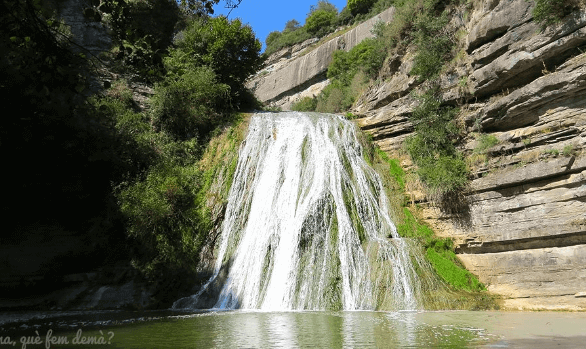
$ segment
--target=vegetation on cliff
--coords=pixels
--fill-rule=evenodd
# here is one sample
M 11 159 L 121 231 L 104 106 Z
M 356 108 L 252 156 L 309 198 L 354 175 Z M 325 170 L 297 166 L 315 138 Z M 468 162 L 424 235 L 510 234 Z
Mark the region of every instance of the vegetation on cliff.
M 350 9 L 351 5 L 344 8 L 339 12 L 334 5 L 325 0 L 319 0 L 316 5 L 311 6 L 305 24 L 301 25 L 295 20 L 288 21 L 283 31 L 274 31 L 269 34 L 265 40 L 266 46 L 264 54 L 268 56 L 282 48 L 291 46 L 300 43 L 313 37 L 323 37 L 333 32 L 341 26 L 349 25 L 362 22 L 369 18 L 373 17 L 377 14 L 392 6 L 393 0 L 359 1 L 351 6 L 356 6 L 354 12 Z

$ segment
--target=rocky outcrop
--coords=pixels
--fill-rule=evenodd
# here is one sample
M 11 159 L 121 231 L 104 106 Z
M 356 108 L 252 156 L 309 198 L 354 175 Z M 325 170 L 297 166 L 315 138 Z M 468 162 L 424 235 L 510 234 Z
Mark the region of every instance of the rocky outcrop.
M 333 52 L 340 49 L 349 50 L 366 38 L 373 36 L 371 30 L 377 21 L 389 22 L 392 18 L 395 8 L 391 8 L 348 31 L 312 49 L 308 45 L 315 43 L 314 39 L 293 47 L 281 50 L 270 57 L 266 67 L 249 80 L 247 87 L 251 89 L 259 100 L 268 104 L 272 104 L 286 108 L 292 103 L 291 96 L 308 89 L 313 85 L 321 83 L 326 80 L 327 69 L 331 61 Z
M 106 27 L 101 22 L 88 18 L 84 17 L 83 13 L 85 8 L 91 6 L 90 1 L 69 0 L 57 2 L 59 15 L 70 28 L 73 36 L 73 41 L 78 45 L 77 48 L 85 53 L 89 52 L 92 54 L 97 55 L 102 52 L 109 50 L 112 44 L 112 40 Z
M 461 54 L 440 77 L 443 101 L 460 107 L 460 121 L 467 135 L 460 148 L 466 154 L 472 177 L 467 195 L 467 205 L 463 211 L 447 214 L 428 203 L 420 193 L 410 196 L 420 203 L 422 216 L 439 235 L 452 238 L 457 246 L 457 252 L 464 265 L 488 285 L 489 290 L 504 296 L 505 306 L 515 309 L 559 309 L 586 310 L 586 299 L 580 296 L 586 291 L 586 155 L 583 151 L 586 141 L 586 57 L 582 46 L 586 45 L 586 10 L 572 12 L 559 24 L 544 29 L 532 19 L 533 2 L 524 0 L 491 0 L 476 4 L 467 17 L 467 23 L 457 18 L 453 22 L 467 33 L 460 41 Z M 403 54 L 383 82 L 371 87 L 359 100 L 353 112 L 361 117 L 356 121 L 384 151 L 403 160 L 403 164 L 409 169 L 412 165 L 402 150 L 403 142 L 413 131 L 409 116 L 418 102 L 409 93 L 418 87 L 417 81 L 409 73 L 413 56 L 408 51 Z M 494 137 L 498 143 L 487 150 L 478 150 L 481 135 Z

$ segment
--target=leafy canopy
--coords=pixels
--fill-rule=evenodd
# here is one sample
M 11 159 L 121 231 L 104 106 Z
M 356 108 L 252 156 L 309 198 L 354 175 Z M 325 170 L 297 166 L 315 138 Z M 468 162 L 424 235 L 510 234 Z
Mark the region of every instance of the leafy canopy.
M 374 0 L 348 0 L 347 6 L 350 11 L 354 15 L 361 13 L 366 13 L 374 3 L 376 1 Z
M 247 78 L 259 69 L 263 61 L 260 54 L 261 44 L 249 25 L 243 25 L 239 19 L 229 20 L 225 17 L 217 17 L 215 18 L 196 20 L 191 23 L 182 34 L 181 38 L 176 42 L 176 48 L 171 50 L 169 56 L 165 61 L 166 67 L 172 74 L 181 75 L 197 66 L 208 66 L 215 72 L 218 82 L 229 85 L 233 102 L 238 103 L 240 98 L 244 93 L 244 84 Z

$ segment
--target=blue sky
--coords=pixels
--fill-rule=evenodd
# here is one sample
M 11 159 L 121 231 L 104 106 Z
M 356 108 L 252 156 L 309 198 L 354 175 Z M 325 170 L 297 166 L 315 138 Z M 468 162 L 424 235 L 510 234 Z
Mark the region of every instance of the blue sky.
M 304 24 L 306 17 L 310 10 L 310 5 L 316 5 L 319 0 L 298 0 L 286 1 L 272 0 L 243 0 L 237 8 L 233 9 L 228 18 L 231 19 L 240 18 L 243 23 L 249 23 L 255 32 L 257 37 L 263 45 L 263 52 L 265 48 L 264 43 L 267 35 L 274 30 L 283 31 L 285 24 L 288 20 L 295 19 L 302 25 Z M 227 15 L 230 10 L 225 8 L 226 1 L 222 0 L 214 8 L 214 16 L 223 14 Z M 336 6 L 339 12 L 346 6 L 347 0 L 330 0 L 329 2 Z

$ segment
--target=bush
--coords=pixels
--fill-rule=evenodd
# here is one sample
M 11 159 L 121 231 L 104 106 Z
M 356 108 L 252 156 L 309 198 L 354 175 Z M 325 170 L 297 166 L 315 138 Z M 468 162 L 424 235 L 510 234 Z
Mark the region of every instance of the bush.
M 410 118 L 415 128 L 415 134 L 407 139 L 405 145 L 409 154 L 418 167 L 418 174 L 420 178 L 428 187 L 432 195 L 442 196 L 447 193 L 460 191 L 467 182 L 467 170 L 465 162 L 453 144 L 459 139 L 459 131 L 453 119 L 458 111 L 451 107 L 442 107 L 435 90 L 429 90 L 428 92 L 418 97 L 420 104 L 414 110 Z
M 214 128 L 223 122 L 223 116 L 222 111 L 227 111 L 230 99 L 230 87 L 217 81 L 215 73 L 209 67 L 198 67 L 188 71 L 176 78 L 168 78 L 164 82 L 155 86 L 155 93 L 152 99 L 152 122 L 156 129 L 167 133 L 179 141 L 194 137 L 205 139 Z
M 239 19 L 230 21 L 225 17 L 217 17 L 206 20 L 202 19 L 193 21 L 183 33 L 182 37 L 176 44 L 178 48 L 171 50 L 169 57 L 165 59 L 165 65 L 172 75 L 179 76 L 199 66 L 208 66 L 215 72 L 218 82 L 230 86 L 230 94 L 233 105 L 237 107 L 244 102 L 245 89 L 244 84 L 247 78 L 256 72 L 260 67 L 263 61 L 260 55 L 261 43 L 257 40 L 251 26 L 243 25 Z
M 319 96 L 317 100 L 316 111 L 324 113 L 339 113 L 348 109 L 352 105 L 352 101 L 348 101 L 346 97 L 346 91 L 347 87 L 339 83 L 334 81 L 323 89 Z
M 386 55 L 386 51 L 379 40 L 370 38 L 364 40 L 354 47 L 348 52 L 342 50 L 334 51 L 332 61 L 329 65 L 327 75 L 329 79 L 335 79 L 341 81 L 345 86 L 349 84 L 358 71 L 364 72 L 368 78 L 373 78 L 377 76 Z
M 293 30 L 286 30 L 282 32 L 282 34 L 272 41 L 270 45 L 268 43 L 263 56 L 267 57 L 278 50 L 279 50 L 285 47 L 288 47 L 312 38 L 312 34 L 308 33 L 305 27 L 301 27 Z
M 205 221 L 205 217 L 198 217 L 196 195 L 199 173 L 196 167 L 158 166 L 151 170 L 145 180 L 136 182 L 120 192 L 118 196 L 122 212 L 128 221 L 128 233 L 137 243 L 133 265 L 147 275 L 155 277 L 160 276 L 166 269 L 183 269 L 193 271 L 197 263 L 198 252 L 204 237 L 198 230 Z
M 150 80 L 159 78 L 163 72 L 162 59 L 171 43 L 178 23 L 181 17 L 181 12 L 177 2 L 166 0 L 155 0 L 133 1 L 124 2 L 120 1 L 104 0 L 100 6 L 94 9 L 90 8 L 86 9 L 101 15 L 112 30 L 112 38 L 116 46 L 115 53 L 123 64 L 123 70 L 130 68 L 138 72 L 141 77 Z
M 305 28 L 308 33 L 318 37 L 322 37 L 332 31 L 337 18 L 336 13 L 334 12 L 322 10 L 316 10 L 306 19 Z
M 535 20 L 545 26 L 553 24 L 560 22 L 562 18 L 571 12 L 576 6 L 575 1 L 559 0 L 535 0 L 535 6 L 533 10 L 533 16 Z
M 296 102 L 292 104 L 291 109 L 291 110 L 296 111 L 315 111 L 317 106 L 317 100 L 316 98 L 308 97 L 303 97 L 303 98 Z
M 430 15 L 422 15 L 418 17 L 415 23 L 416 31 L 415 36 L 415 40 L 417 47 L 417 52 L 414 60 L 414 64 L 410 74 L 419 75 L 418 80 L 422 81 L 435 78 L 439 73 L 444 63 L 449 61 L 453 44 L 450 34 L 445 33 L 444 29 L 448 21 L 446 12 L 436 18 Z
M 265 40 L 265 43 L 267 47 L 271 46 L 282 34 L 282 33 L 278 31 L 274 31 L 269 33 Z
M 353 15 L 359 14 L 360 13 L 364 13 L 368 12 L 371 7 L 374 3 L 376 1 L 372 0 L 348 0 L 347 6 Z
M 499 143 L 499 140 L 493 135 L 485 134 L 481 134 L 477 139 L 477 145 L 474 149 L 473 152 L 477 154 L 481 154 L 486 152 L 486 151 Z

